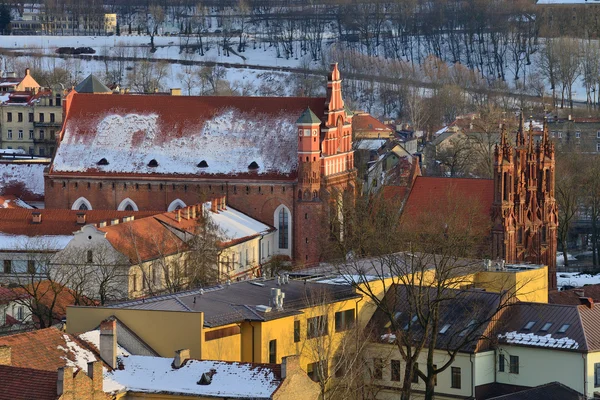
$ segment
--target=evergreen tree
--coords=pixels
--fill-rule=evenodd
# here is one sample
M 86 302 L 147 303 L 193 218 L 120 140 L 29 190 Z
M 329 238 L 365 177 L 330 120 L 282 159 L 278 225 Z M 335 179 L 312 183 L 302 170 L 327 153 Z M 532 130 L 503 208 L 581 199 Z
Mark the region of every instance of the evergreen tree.
M 10 8 L 5 4 L 0 4 L 0 34 L 6 34 L 10 33 L 10 27 L 11 19 Z

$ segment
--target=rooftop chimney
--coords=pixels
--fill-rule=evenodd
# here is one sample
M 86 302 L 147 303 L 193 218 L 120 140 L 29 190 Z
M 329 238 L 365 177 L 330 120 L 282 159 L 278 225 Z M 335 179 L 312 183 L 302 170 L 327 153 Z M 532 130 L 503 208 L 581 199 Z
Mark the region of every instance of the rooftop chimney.
M 61 396 L 65 393 L 71 392 L 73 388 L 73 367 L 62 367 L 58 369 L 57 388 L 57 396 Z
M 78 225 L 84 225 L 86 222 L 86 216 L 85 212 L 79 212 L 76 214 L 77 218 L 76 220 Z
M 106 221 L 101 221 L 103 222 L 99 222 L 98 227 L 103 228 L 104 226 L 105 228 L 107 224 Z
M 226 198 L 224 195 L 223 198 L 222 196 L 220 200 L 221 202 L 221 210 L 225 210 L 227 209 L 226 206 Z
M 42 221 L 42 216 L 41 212 L 37 211 L 33 211 L 35 212 L 32 212 L 32 222 L 35 224 L 40 224 Z
M 88 376 L 92 381 L 92 387 L 94 392 L 103 392 L 103 367 L 101 362 L 96 361 L 94 362 L 88 362 L 87 367 L 88 365 Z
M 117 365 L 116 361 L 117 349 L 117 343 L 116 320 L 106 320 L 100 323 L 100 345 L 99 343 L 100 356 L 104 361 L 108 365 L 112 368 L 115 369 Z
M 181 214 L 180 209 L 177 209 L 175 212 L 175 220 L 178 222 L 182 221 L 181 220 Z
M 590 297 L 581 297 L 579 298 L 581 305 L 584 305 L 591 309 L 593 308 L 594 304 L 594 302 L 592 298 Z
M 298 355 L 289 355 L 291 356 L 282 357 L 281 368 L 281 379 L 284 380 L 289 376 L 296 372 L 301 372 L 300 361 Z
M 219 208 L 219 200 L 215 198 L 211 200 L 211 211 L 215 213 L 217 213 Z
M 119 219 L 117 218 L 113 218 L 115 219 L 111 219 L 110 222 L 111 225 L 115 225 L 119 224 Z
M 0 346 L 0 365 L 8 365 L 8 366 L 12 365 L 11 347 L 6 345 L 2 345 L 4 346 Z
M 190 218 L 192 219 L 196 219 L 196 207 L 197 206 L 193 205 L 189 207 L 190 211 Z
M 282 292 L 281 289 L 277 288 L 271 288 L 271 302 L 274 308 L 279 311 L 283 310 L 283 300 L 285 297 L 285 293 Z
M 175 357 L 173 363 L 174 368 L 178 369 L 182 367 L 186 360 L 190 359 L 190 350 L 188 349 L 181 349 L 175 351 Z
M 30 70 L 31 69 L 27 68 L 25 70 L 25 76 L 29 76 L 30 74 Z
M 184 210 L 184 218 L 189 220 L 190 218 L 190 213 L 191 215 L 189 207 L 186 207 Z

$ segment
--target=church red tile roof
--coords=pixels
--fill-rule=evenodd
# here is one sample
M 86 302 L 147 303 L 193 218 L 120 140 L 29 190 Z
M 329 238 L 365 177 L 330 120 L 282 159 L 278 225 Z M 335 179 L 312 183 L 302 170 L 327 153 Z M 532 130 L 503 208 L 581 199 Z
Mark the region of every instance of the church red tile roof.
M 55 400 L 57 397 L 57 383 L 58 375 L 56 371 L 49 371 L 0 365 L 0 400 Z
M 86 224 L 102 222 L 117 218 L 121 219 L 125 217 L 132 216 L 138 218 L 157 214 L 160 211 L 140 211 L 90 210 L 83 211 L 75 210 L 53 209 L 0 209 L 0 232 L 5 234 L 33 236 L 66 235 L 71 235 L 72 233 L 81 229 L 82 225 L 77 224 L 77 214 L 84 212 L 86 217 Z M 41 223 L 33 223 L 33 213 L 41 213 L 42 218 Z
M 367 113 L 358 113 L 353 115 L 352 122 L 352 128 L 354 133 L 359 136 L 364 133 L 369 133 L 380 132 L 382 137 L 387 137 L 395 131 L 385 124 L 384 124 L 369 114 Z
M 295 174 L 297 166 L 297 137 L 295 121 L 308 106 L 322 120 L 325 107 L 325 98 L 263 97 L 153 96 L 139 95 L 97 96 L 90 94 L 72 94 L 59 146 L 49 174 L 127 175 L 196 176 L 202 175 L 223 176 L 256 174 L 261 175 L 288 176 Z M 257 172 L 248 171 L 248 167 L 254 160 L 260 167 Z M 197 166 L 202 161 L 207 161 L 208 167 Z M 108 163 L 97 163 L 104 157 Z M 87 157 L 80 157 L 83 151 Z

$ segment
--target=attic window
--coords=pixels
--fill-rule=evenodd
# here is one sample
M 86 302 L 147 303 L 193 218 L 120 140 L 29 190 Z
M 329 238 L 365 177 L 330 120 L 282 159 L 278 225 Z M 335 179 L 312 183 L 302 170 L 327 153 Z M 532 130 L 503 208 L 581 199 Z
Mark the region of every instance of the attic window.
M 554 324 L 550 322 L 547 323 L 546 322 L 540 330 L 541 331 L 545 332 L 549 330 L 549 328 Z
M 109 163 L 106 158 L 103 158 L 98 161 L 97 165 L 109 165 Z
M 156 167 L 158 166 L 158 162 L 154 159 L 153 159 L 148 163 L 148 167 Z
M 248 169 L 253 170 L 259 169 L 259 165 L 254 161 L 253 162 L 252 161 L 248 167 Z
M 445 334 L 448 330 L 450 328 L 451 324 L 445 324 L 442 328 L 439 333 L 441 334 Z
M 535 321 L 529 321 L 524 327 L 523 329 L 525 330 L 529 330 L 535 325 Z
M 566 331 L 570 326 L 570 324 L 563 324 L 559 329 L 557 332 L 558 333 L 565 333 Z
M 197 164 L 197 167 L 202 168 L 208 168 L 208 163 L 204 160 L 201 161 L 201 162 Z
M 199 385 L 208 385 L 211 383 L 212 379 L 212 377 L 210 373 L 203 373 L 200 379 L 197 383 Z

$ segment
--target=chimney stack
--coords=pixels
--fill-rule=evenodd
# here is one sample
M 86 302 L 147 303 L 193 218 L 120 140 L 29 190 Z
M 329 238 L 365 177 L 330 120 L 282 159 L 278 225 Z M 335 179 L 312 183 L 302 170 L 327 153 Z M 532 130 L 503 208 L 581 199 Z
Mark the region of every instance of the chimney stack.
M 196 207 L 197 206 L 193 205 L 189 207 L 191 215 L 190 218 L 192 219 L 196 219 Z
M 219 209 L 219 199 L 215 199 L 217 198 L 211 200 L 211 211 L 215 213 L 217 213 Z
M 2 345 L 4 346 L 0 346 L 0 365 L 5 365 L 9 366 L 12 365 L 11 347 L 6 345 Z
M 79 212 L 75 215 L 77 215 L 77 220 L 76 220 L 78 225 L 84 225 L 86 222 L 86 213 L 84 212 Z
M 181 214 L 180 209 L 177 209 L 175 212 L 175 220 L 178 222 L 182 221 L 181 220 Z
M 88 365 L 88 377 L 92 380 L 92 384 L 93 392 L 103 392 L 103 367 L 101 362 L 96 361 L 94 362 L 88 362 L 87 367 Z
M 73 367 L 62 367 L 58 369 L 57 386 L 57 396 L 61 396 L 65 393 L 73 392 Z
M 222 197 L 221 198 L 221 210 L 225 210 L 227 209 L 226 206 L 226 197 L 224 196 Z
M 31 69 L 27 68 L 25 70 L 25 76 L 29 76 L 30 74 L 30 70 Z
M 189 220 L 190 218 L 190 213 L 191 215 L 189 207 L 186 207 L 184 210 L 184 218 Z
M 188 349 L 181 349 L 176 351 L 175 352 L 175 357 L 173 363 L 174 368 L 178 369 L 182 367 L 186 360 L 190 359 L 190 350 Z
M 119 218 L 113 218 L 115 219 L 111 219 L 110 223 L 111 225 L 115 225 L 119 224 Z
M 594 304 L 594 302 L 592 298 L 590 297 L 581 297 L 579 298 L 581 305 L 584 305 L 591 309 L 593 308 Z
M 32 212 L 32 222 L 35 224 L 40 224 L 42 221 L 42 216 L 41 212 L 37 211 L 33 211 L 35 212 Z
M 112 368 L 115 369 L 117 365 L 116 359 L 117 351 L 117 343 L 116 320 L 106 320 L 100 323 L 100 345 L 99 343 L 100 351 L 100 356 L 104 361 L 108 365 Z

